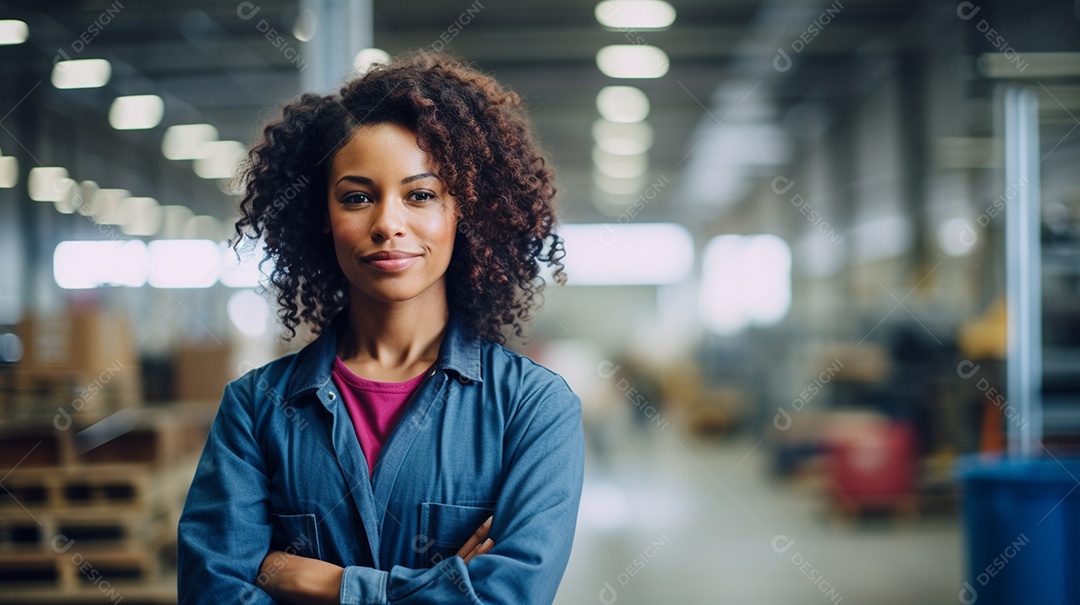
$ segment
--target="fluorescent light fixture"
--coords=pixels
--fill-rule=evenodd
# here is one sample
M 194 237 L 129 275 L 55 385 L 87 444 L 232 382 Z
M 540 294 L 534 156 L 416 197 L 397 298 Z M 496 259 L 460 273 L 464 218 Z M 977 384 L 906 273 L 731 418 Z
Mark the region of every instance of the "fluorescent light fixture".
M 668 27 L 675 21 L 676 12 L 673 6 L 667 2 L 660 0 L 606 0 L 598 3 L 595 9 L 595 17 L 600 24 L 608 28 L 622 30 L 663 29 Z
M 594 167 L 592 174 L 593 181 L 599 188 L 605 192 L 616 195 L 635 195 L 641 191 L 646 185 L 646 179 L 644 174 L 629 178 L 620 178 L 609 175 Z
M 161 288 L 204 288 L 212 286 L 217 282 L 220 271 L 220 250 L 216 242 L 209 240 L 181 239 L 179 240 L 154 240 L 149 243 L 149 282 L 151 286 Z
M 381 49 L 375 48 L 366 48 L 359 51 L 355 56 L 353 62 L 353 67 L 358 74 L 363 74 L 370 70 L 373 65 L 377 63 L 387 63 L 390 59 L 390 54 Z
M 609 153 L 627 155 L 634 155 L 646 152 L 651 146 L 653 142 L 653 129 L 647 122 L 625 123 L 618 123 L 605 120 L 596 120 L 592 127 L 592 133 L 595 140 L 600 147 Z
M 601 72 L 610 77 L 617 78 L 640 78 L 644 79 L 659 78 L 666 74 L 669 68 L 669 59 L 664 51 L 655 46 L 647 45 L 612 45 L 601 48 L 597 53 L 596 61 Z
M 100 188 L 96 182 L 91 180 L 85 180 L 80 183 L 79 190 L 78 210 L 80 214 L 87 215 L 92 209 L 92 201 L 94 196 Z
M 24 43 L 27 39 L 29 30 L 27 24 L 20 20 L 0 20 L 0 45 L 15 45 Z
M 296 39 L 303 42 L 309 42 L 313 37 L 317 28 L 317 20 L 315 12 L 311 9 L 307 8 L 300 11 L 293 25 L 293 34 Z
M 130 130 L 149 129 L 158 125 L 161 121 L 164 111 L 164 104 L 162 98 L 156 95 L 134 95 L 117 97 L 111 105 L 109 112 L 109 122 L 112 127 L 118 130 Z
M 566 255 L 564 260 L 569 285 L 652 285 L 678 283 L 689 275 L 694 261 L 694 245 L 689 232 L 682 226 L 671 223 L 644 223 L 638 224 L 566 224 L 557 231 L 565 240 Z
M 648 170 L 648 159 L 646 154 L 628 155 L 618 155 L 607 152 L 599 146 L 594 146 L 592 153 L 593 162 L 599 171 L 609 176 L 620 179 L 629 179 L 645 175 Z
M 122 201 L 130 196 L 129 190 L 112 188 L 96 189 L 88 204 L 84 204 L 80 209 L 81 213 L 90 217 L 96 224 L 119 225 L 123 222 L 120 208 Z
M 160 230 L 162 222 L 163 212 L 157 200 L 151 197 L 128 197 L 120 203 L 121 231 L 127 235 L 138 236 L 153 236 Z
M 212 216 L 206 215 L 197 215 L 188 219 L 184 225 L 181 235 L 182 238 L 189 239 L 210 240 L 217 241 L 222 239 L 222 226 L 221 222 Z
M 218 140 L 219 133 L 215 127 L 209 124 L 185 124 L 171 126 L 166 130 L 162 143 L 162 154 L 169 160 L 187 160 L 200 158 L 206 151 L 202 148 L 207 143 Z
M 243 160 L 245 153 L 245 146 L 238 141 L 225 140 L 208 142 L 200 147 L 201 157 L 196 158 L 194 162 L 194 171 L 200 177 L 206 179 L 220 179 L 233 177 L 239 164 Z
M 167 239 L 175 239 L 182 238 L 185 227 L 190 218 L 194 216 L 193 212 L 185 206 L 181 205 L 165 205 L 162 207 L 163 213 L 163 224 L 160 233 L 160 237 Z
M 791 302 L 791 251 L 785 241 L 773 235 L 722 235 L 714 238 L 707 243 L 703 253 L 699 310 L 703 324 L 712 331 L 724 335 L 735 334 L 753 324 L 768 326 L 779 322 L 788 312 Z
M 254 288 L 260 285 L 263 276 L 259 267 L 265 256 L 265 246 L 261 240 L 251 246 L 251 240 L 245 240 L 239 249 L 239 260 L 236 250 L 223 243 L 222 247 L 221 272 L 220 279 L 221 283 L 229 287 L 240 288 Z M 268 273 L 272 270 L 272 261 L 267 260 L 265 266 Z
M 19 168 L 17 158 L 9 156 L 0 156 L 0 188 L 12 188 L 16 186 L 18 182 L 18 178 Z
M 138 240 L 127 241 L 65 241 L 58 244 L 54 252 L 53 267 L 54 279 L 59 287 L 67 289 L 82 289 L 106 286 L 120 286 L 139 287 L 146 283 L 148 261 L 146 244 Z
M 66 194 L 65 183 L 69 177 L 67 169 L 60 167 L 34 167 L 29 171 L 28 186 L 29 197 L 33 200 L 44 202 L 53 202 L 63 200 Z
M 55 200 L 53 203 L 56 210 L 63 214 L 73 214 L 81 203 L 79 183 L 73 179 L 67 178 L 60 181 L 58 185 L 63 191 L 62 199 Z
M 645 93 L 638 88 L 630 86 L 606 86 L 598 93 L 596 102 L 598 111 L 604 119 L 613 122 L 631 123 L 646 120 L 650 110 L 650 103 Z
M 59 89 L 99 88 L 106 85 L 111 77 L 111 65 L 106 59 L 79 59 L 75 60 L 59 61 L 53 65 L 51 80 L 54 86 Z
M 243 290 L 232 293 L 227 304 L 227 311 L 229 318 L 235 327 L 247 336 L 259 336 L 267 332 L 271 314 L 269 306 L 266 301 L 252 290 Z

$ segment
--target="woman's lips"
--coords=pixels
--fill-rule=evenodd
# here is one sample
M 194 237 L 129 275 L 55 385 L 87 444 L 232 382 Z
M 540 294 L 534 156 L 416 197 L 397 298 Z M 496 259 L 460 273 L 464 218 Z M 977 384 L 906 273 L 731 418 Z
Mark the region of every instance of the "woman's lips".
M 402 271 L 412 266 L 421 256 L 413 254 L 391 253 L 377 253 L 363 257 L 364 262 L 378 270 L 387 272 Z

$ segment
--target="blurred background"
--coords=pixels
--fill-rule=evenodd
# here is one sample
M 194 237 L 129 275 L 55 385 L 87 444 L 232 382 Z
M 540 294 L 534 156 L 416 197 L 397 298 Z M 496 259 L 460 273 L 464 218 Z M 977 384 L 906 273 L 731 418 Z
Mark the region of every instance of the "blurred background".
M 0 1 L 0 507 L 0 602 L 175 603 L 175 531 L 185 492 L 225 383 L 307 341 L 282 342 L 272 306 L 259 288 L 258 251 L 239 259 L 224 246 L 237 215 L 228 177 L 263 121 L 283 102 L 307 90 L 327 92 L 372 62 L 406 50 L 451 51 L 520 93 L 556 169 L 570 284 L 549 289 L 517 349 L 562 374 L 582 398 L 589 458 L 576 542 L 556 603 L 1080 603 L 1075 452 L 1080 430 L 1080 4 L 1074 1 L 684 0 L 623 2 L 492 0 L 114 0 Z M 982 476 L 971 465 L 1005 451 L 1032 464 Z

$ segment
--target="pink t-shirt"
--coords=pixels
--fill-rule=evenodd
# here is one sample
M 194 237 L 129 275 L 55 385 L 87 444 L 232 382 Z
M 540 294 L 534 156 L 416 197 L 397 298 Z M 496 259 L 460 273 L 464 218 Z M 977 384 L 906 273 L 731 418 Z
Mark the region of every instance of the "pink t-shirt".
M 427 371 L 405 382 L 382 382 L 370 380 L 356 375 L 336 355 L 332 371 L 332 378 L 340 391 L 365 456 L 370 474 L 372 474 L 381 449 L 385 442 L 405 411 L 405 405 L 422 380 Z

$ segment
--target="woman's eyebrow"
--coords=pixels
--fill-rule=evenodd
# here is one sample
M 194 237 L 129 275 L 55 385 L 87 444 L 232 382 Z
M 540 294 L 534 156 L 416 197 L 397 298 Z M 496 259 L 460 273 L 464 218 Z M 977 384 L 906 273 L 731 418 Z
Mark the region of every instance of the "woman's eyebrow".
M 433 173 L 429 172 L 425 172 L 402 179 L 401 184 L 404 184 L 417 180 L 424 178 L 431 177 L 439 178 Z
M 335 185 L 339 184 L 343 181 L 346 181 L 358 184 L 370 186 L 374 186 L 373 180 L 367 177 L 354 175 L 345 175 L 340 178 Z
M 338 183 L 346 181 L 369 186 L 374 186 L 374 181 L 368 177 L 356 175 L 344 175 L 336 182 Z M 404 184 L 425 178 L 431 177 L 438 178 L 434 173 L 426 172 L 407 177 L 401 180 L 401 184 Z

